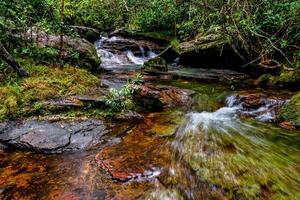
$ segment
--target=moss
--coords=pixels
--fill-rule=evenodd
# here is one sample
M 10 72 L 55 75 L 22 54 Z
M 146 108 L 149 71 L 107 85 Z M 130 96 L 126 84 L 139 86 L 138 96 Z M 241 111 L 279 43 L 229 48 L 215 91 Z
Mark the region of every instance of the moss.
M 261 75 L 255 82 L 255 85 L 260 85 L 258 86 L 265 87 L 272 86 L 272 83 L 275 77 L 270 74 L 265 74 Z
M 300 82 L 300 70 L 288 71 L 285 70 L 281 72 L 280 76 L 276 78 L 276 85 L 286 87 L 295 87 L 299 88 Z
M 145 63 L 143 67 L 146 72 L 164 72 L 168 71 L 168 66 L 166 62 L 163 58 L 159 57 L 158 57 L 151 59 L 147 62 Z
M 62 69 L 54 67 L 49 67 L 42 65 L 31 64 L 24 62 L 24 67 L 30 72 L 31 76 L 27 78 L 21 79 L 14 76 L 7 76 L 2 85 L 0 85 L 0 120 L 25 115 L 28 110 L 24 109 L 26 106 L 31 108 L 36 109 L 33 103 L 38 101 L 42 101 L 55 98 L 66 96 L 82 94 L 86 92 L 91 88 L 96 86 L 98 82 L 98 78 L 94 76 L 89 72 L 83 69 L 76 69 L 70 66 L 66 66 Z
M 299 125 L 300 123 L 300 92 L 292 98 L 290 102 L 289 102 L 281 109 L 280 116 L 281 120 L 290 122 L 291 123 L 294 125 Z

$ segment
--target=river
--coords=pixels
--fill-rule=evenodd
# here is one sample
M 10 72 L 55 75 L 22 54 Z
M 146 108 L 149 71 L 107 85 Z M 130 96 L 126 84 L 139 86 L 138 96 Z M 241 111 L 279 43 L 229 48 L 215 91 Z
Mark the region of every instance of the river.
M 0 199 L 133 199 L 166 200 L 197 199 L 300 199 L 300 132 L 296 130 L 287 130 L 277 127 L 273 122 L 274 118 L 273 107 L 282 106 L 290 95 L 289 91 L 266 91 L 258 88 L 236 87 L 220 83 L 202 83 L 196 80 L 177 79 L 175 80 L 154 80 L 153 85 L 166 85 L 194 91 L 191 104 L 172 108 L 166 108 L 162 111 L 158 112 L 143 113 L 143 119 L 136 121 L 109 121 L 112 130 L 110 134 L 101 137 L 101 144 L 96 148 L 58 154 L 49 154 L 13 149 L 0 150 Z M 102 58 L 102 64 L 109 72 L 105 81 L 111 87 L 120 87 L 124 82 L 124 75 L 139 71 L 143 62 L 155 56 L 157 52 L 151 49 L 140 48 L 140 55 L 136 56 L 132 50 L 122 49 L 123 55 L 103 48 L 103 39 L 97 43 L 98 53 Z M 250 110 L 244 109 L 239 100 L 239 96 L 250 93 L 264 93 L 266 97 L 264 104 Z M 116 38 L 104 38 L 104 40 L 116 41 Z

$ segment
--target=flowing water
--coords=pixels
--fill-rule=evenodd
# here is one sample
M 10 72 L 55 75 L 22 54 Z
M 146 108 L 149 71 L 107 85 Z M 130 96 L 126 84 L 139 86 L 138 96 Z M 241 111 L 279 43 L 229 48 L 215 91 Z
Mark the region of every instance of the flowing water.
M 274 119 L 274 108 L 285 103 L 289 92 L 269 91 L 264 91 L 260 89 L 235 89 L 219 84 L 211 84 L 192 81 L 174 80 L 154 83 L 174 86 L 195 91 L 193 95 L 193 103 L 188 107 L 178 107 L 157 112 L 144 114 L 144 119 L 137 122 L 130 122 L 110 121 L 112 132 L 101 139 L 103 145 L 87 151 L 72 152 L 52 155 L 9 149 L 0 150 L 0 199 L 133 199 L 166 200 L 197 199 L 300 199 L 300 132 L 295 130 L 285 130 L 277 127 L 271 123 Z M 98 52 L 107 68 L 124 72 L 139 70 L 143 62 L 153 56 L 152 51 L 141 50 L 141 56 L 137 56 L 131 51 L 124 51 L 122 55 L 103 49 L 100 41 L 98 45 Z M 268 97 L 263 105 L 251 110 L 243 108 L 238 99 L 238 94 L 244 94 L 263 91 Z M 104 39 L 116 42 L 118 37 Z

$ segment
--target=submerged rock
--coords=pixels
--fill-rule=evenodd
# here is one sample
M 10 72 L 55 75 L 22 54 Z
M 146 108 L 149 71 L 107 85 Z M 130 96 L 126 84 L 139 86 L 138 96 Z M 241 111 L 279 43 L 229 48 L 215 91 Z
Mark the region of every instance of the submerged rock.
M 253 94 L 241 95 L 238 97 L 240 102 L 241 102 L 241 106 L 247 109 L 256 109 L 260 107 L 265 105 L 266 104 L 266 100 L 267 96 L 265 94 L 259 93 L 255 93 Z
M 278 98 L 270 97 L 265 94 L 261 93 L 251 93 L 247 94 L 239 94 L 235 96 L 232 96 L 227 98 L 227 102 L 228 106 L 235 109 L 239 115 L 247 117 L 253 117 L 260 121 L 267 122 L 277 122 L 280 109 L 285 102 L 285 100 L 283 99 Z
M 6 128 L 1 130 L 0 135 L 0 143 L 11 147 L 39 151 L 46 153 L 57 153 L 65 151 L 71 151 L 90 148 L 95 145 L 98 144 L 101 137 L 109 132 L 107 129 L 105 124 L 101 121 L 96 120 L 92 120 L 68 122 L 52 122 L 44 121 L 30 120 L 19 123 L 13 122 L 6 124 Z

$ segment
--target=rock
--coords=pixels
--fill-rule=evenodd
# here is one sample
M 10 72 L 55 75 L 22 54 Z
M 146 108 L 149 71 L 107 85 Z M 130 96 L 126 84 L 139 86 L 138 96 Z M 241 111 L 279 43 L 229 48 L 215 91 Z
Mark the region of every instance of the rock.
M 145 133 L 144 129 L 137 128 L 132 130 L 130 134 L 123 138 L 124 139 L 120 143 L 110 146 L 108 146 L 103 149 L 96 155 L 95 159 L 100 169 L 105 170 L 113 179 L 121 182 L 125 182 L 133 179 L 148 178 L 157 176 L 160 172 L 159 169 L 163 162 L 164 163 L 167 158 L 164 147 L 165 146 L 164 141 L 160 138 L 156 137 L 152 137 L 146 134 Z
M 111 53 L 112 52 L 116 54 L 122 54 L 122 52 L 130 50 L 135 54 L 133 55 L 141 56 L 145 56 L 147 55 L 143 55 L 143 51 L 147 52 L 148 51 L 160 51 L 164 48 L 156 44 L 146 40 L 138 39 L 134 39 L 119 37 L 115 36 L 107 39 L 104 38 L 102 41 L 102 48 L 105 49 L 109 49 Z
M 173 61 L 177 58 L 178 58 L 180 54 L 174 49 L 174 46 L 170 45 L 172 46 L 168 46 L 165 50 L 161 52 L 158 56 L 159 57 L 163 59 L 168 63 L 174 62 Z
M 256 93 L 252 94 L 242 95 L 238 96 L 238 98 L 241 103 L 242 107 L 246 108 L 247 109 L 256 109 L 260 107 L 265 105 L 266 104 L 266 100 L 267 96 L 261 93 Z
M 193 91 L 184 89 L 180 89 L 175 87 L 167 86 L 163 86 L 143 85 L 132 85 L 132 88 L 134 92 L 133 95 L 133 99 L 136 104 L 142 109 L 146 111 L 156 111 L 161 110 L 165 107 L 186 106 L 190 105 L 191 101 L 191 94 L 193 94 Z
M 294 130 L 296 127 L 289 122 L 285 121 L 280 123 L 279 122 L 279 126 L 282 128 L 289 130 Z
M 136 112 L 127 112 L 129 113 L 122 114 L 116 117 L 116 119 L 126 121 L 139 121 L 144 119 L 144 116 Z
M 208 83 L 213 82 L 211 83 L 219 82 L 223 84 L 234 86 L 242 86 L 251 85 L 253 84 L 251 79 L 244 73 L 234 71 L 226 69 L 214 69 L 192 68 L 184 68 L 180 67 L 182 68 L 169 68 L 168 74 L 173 76 L 173 78 L 185 79 L 190 80 L 196 80 L 200 82 Z
M 91 120 L 71 122 L 52 122 L 44 121 L 30 120 L 19 123 L 13 122 L 7 124 L 5 131 L 0 132 L 0 143 L 11 147 L 23 149 L 27 149 L 47 153 L 59 153 L 65 151 L 71 151 L 90 148 L 98 143 L 101 136 L 102 136 L 109 132 L 106 128 L 105 124 L 101 121 L 95 120 Z
M 291 70 L 283 70 L 277 75 L 265 74 L 259 77 L 255 82 L 255 84 L 263 87 L 278 88 L 286 88 L 294 90 L 298 90 L 300 86 L 300 70 L 298 69 L 293 69 Z
M 85 39 L 92 43 L 99 39 L 100 37 L 100 32 L 96 29 L 88 27 L 80 26 L 68 26 L 77 32 L 80 36 L 80 37 Z
M 64 62 L 72 65 L 79 66 L 86 69 L 91 70 L 97 70 L 101 63 L 100 59 L 97 54 L 95 46 L 87 40 L 80 38 L 76 38 L 68 36 L 64 36 L 63 39 L 64 43 L 64 47 L 63 58 Z M 50 59 L 56 60 L 57 58 L 60 47 L 60 35 L 51 35 L 47 34 L 41 30 L 38 31 L 38 35 L 36 28 L 33 28 L 32 39 L 36 42 L 38 47 L 42 49 L 46 47 L 51 47 L 55 49 L 57 55 L 50 55 L 54 58 L 47 58 Z M 16 35 L 15 37 L 23 39 L 31 40 L 31 34 L 29 30 L 28 32 L 23 35 Z
M 281 121 L 285 121 L 289 122 L 289 123 L 297 128 L 299 128 L 300 122 L 300 92 L 299 92 L 294 96 L 293 96 L 291 100 L 284 105 L 280 111 L 280 115 L 279 117 Z
M 214 32 L 209 31 L 206 33 L 201 33 L 197 35 L 195 39 L 190 41 L 181 43 L 178 45 L 169 47 L 158 56 L 164 59 L 168 62 L 173 62 L 178 56 L 179 60 L 179 64 L 186 65 L 199 68 L 216 68 L 239 69 L 240 66 L 245 63 L 239 56 L 235 53 L 230 44 L 230 40 L 225 36 Z
M 159 57 L 154 57 L 156 58 L 153 58 L 146 62 L 143 66 L 144 72 L 150 73 L 154 73 L 167 72 L 168 70 L 168 66 L 165 60 Z
M 159 91 L 153 90 L 152 91 L 149 87 L 142 85 L 133 85 L 132 87 L 134 91 L 133 94 L 133 100 L 135 103 L 137 105 L 144 110 L 149 111 L 158 111 L 163 109 L 163 103 L 160 99 Z
M 165 46 L 170 43 L 170 39 L 163 36 L 157 33 L 147 33 L 135 31 L 129 31 L 125 29 L 119 29 L 110 33 L 108 37 L 119 36 L 126 38 L 130 38 L 144 40 L 150 41 L 160 46 Z
M 258 120 L 264 122 L 277 122 L 278 120 L 278 116 L 280 109 L 285 102 L 285 100 L 283 99 L 278 98 L 270 97 L 262 93 L 251 93 L 247 94 L 241 94 L 234 96 L 229 100 L 228 101 L 228 106 L 232 106 L 236 107 L 239 114 L 240 115 L 244 117 L 253 117 Z
M 265 74 L 261 75 L 257 80 L 256 79 L 254 83 L 255 85 L 263 87 L 263 88 L 272 87 L 273 83 L 272 83 L 275 77 L 273 75 L 269 74 Z

